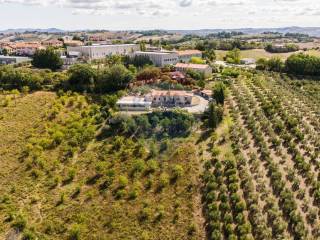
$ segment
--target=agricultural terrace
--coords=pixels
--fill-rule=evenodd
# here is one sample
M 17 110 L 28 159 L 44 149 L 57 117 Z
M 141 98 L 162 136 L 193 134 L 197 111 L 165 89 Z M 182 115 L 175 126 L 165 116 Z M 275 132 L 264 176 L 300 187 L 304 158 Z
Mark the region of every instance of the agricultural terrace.
M 319 94 L 314 93 L 314 88 L 319 89 L 319 82 L 313 81 L 285 79 L 276 74 L 255 74 L 243 72 L 228 85 L 229 94 L 225 106 L 225 118 L 211 138 L 211 160 L 206 162 L 204 166 L 205 170 L 203 175 L 204 187 L 204 193 L 209 239 L 256 239 L 260 240 L 273 239 L 320 239 L 319 209 L 320 205 L 319 164 L 320 140 L 319 103 Z

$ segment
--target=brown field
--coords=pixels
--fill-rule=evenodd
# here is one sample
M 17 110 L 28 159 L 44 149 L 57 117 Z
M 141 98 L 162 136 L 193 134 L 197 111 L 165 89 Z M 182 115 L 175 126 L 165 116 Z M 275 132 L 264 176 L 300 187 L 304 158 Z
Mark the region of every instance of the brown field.
M 267 58 L 269 59 L 273 57 L 280 57 L 281 59 L 286 60 L 292 53 L 281 53 L 273 54 L 268 52 L 263 49 L 255 49 L 251 50 L 245 50 L 241 51 L 241 58 L 253 58 L 257 60 L 260 58 Z M 227 51 L 218 50 L 214 51 L 216 52 L 217 60 L 223 60 L 223 57 L 226 55 Z M 304 53 L 309 54 L 315 56 L 320 56 L 320 51 L 314 50 L 309 50 Z

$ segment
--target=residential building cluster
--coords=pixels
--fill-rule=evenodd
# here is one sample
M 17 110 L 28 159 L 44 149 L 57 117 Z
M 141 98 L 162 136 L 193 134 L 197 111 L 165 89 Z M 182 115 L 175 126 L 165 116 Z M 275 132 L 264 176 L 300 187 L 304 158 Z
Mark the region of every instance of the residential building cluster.
M 117 105 L 121 111 L 146 111 L 151 109 L 151 107 L 184 107 L 191 106 L 194 95 L 192 92 L 182 91 L 158 90 L 152 90 L 151 92 L 143 96 L 126 96 L 122 98 L 117 102 Z
M 106 56 L 117 55 L 126 55 L 131 54 L 140 49 L 139 45 L 133 44 L 117 44 L 113 45 L 102 45 L 80 46 L 68 46 L 67 49 L 67 54 L 70 55 L 75 53 L 80 57 L 84 58 L 88 60 L 101 59 L 105 58 Z
M 5 52 L 9 55 L 26 56 L 32 56 L 37 50 L 46 48 L 40 43 L 38 42 L 0 42 L 0 50 L 2 53 Z
M 4 52 L 8 55 L 13 56 L 23 56 L 32 57 L 37 50 L 44 49 L 48 47 L 60 48 L 65 45 L 67 47 L 66 56 L 62 51 L 61 55 L 65 68 L 78 62 L 79 59 L 90 61 L 90 60 L 103 59 L 107 56 L 116 55 L 145 56 L 151 60 L 156 67 L 163 67 L 167 65 L 174 65 L 177 71 L 185 72 L 189 69 L 203 73 L 207 76 L 211 75 L 212 70 L 210 66 L 203 64 L 187 64 L 194 57 L 202 57 L 201 51 L 196 50 L 174 51 L 165 51 L 160 48 L 151 48 L 147 51 L 140 51 L 140 46 L 137 44 L 95 44 L 84 46 L 82 41 L 75 40 L 65 37 L 61 41 L 56 39 L 39 42 L 0 42 L 0 52 Z M 22 61 L 23 60 L 18 59 L 14 61 L 8 59 L 2 60 L 2 63 L 10 63 Z M 102 40 L 99 37 L 98 40 Z

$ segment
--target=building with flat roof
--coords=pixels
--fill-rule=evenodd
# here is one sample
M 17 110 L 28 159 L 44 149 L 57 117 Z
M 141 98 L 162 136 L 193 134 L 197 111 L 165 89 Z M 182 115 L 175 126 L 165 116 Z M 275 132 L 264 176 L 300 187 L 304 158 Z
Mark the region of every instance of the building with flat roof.
M 198 50 L 186 50 L 182 51 L 177 51 L 177 52 L 179 59 L 180 62 L 188 63 L 191 59 L 193 57 L 197 57 L 202 58 L 202 52 Z
M 152 103 L 152 102 L 147 100 L 145 97 L 130 96 L 126 96 L 117 101 L 117 105 L 120 110 L 123 111 L 146 111 L 150 110 Z
M 163 67 L 166 65 L 171 65 L 175 64 L 179 61 L 178 56 L 179 55 L 175 52 L 167 51 L 137 51 L 133 54 L 136 56 L 148 56 L 155 66 L 159 67 Z
M 133 44 L 119 44 L 115 45 L 99 45 L 83 46 L 71 47 L 67 47 L 67 53 L 74 52 L 79 52 L 79 56 L 86 58 L 90 60 L 97 59 L 102 59 L 106 57 L 106 56 L 117 55 L 127 55 L 139 50 L 139 45 Z
M 24 63 L 25 62 L 31 61 L 31 59 L 27 57 L 13 56 L 4 56 L 0 55 L 0 65 L 3 64 L 3 65 L 12 64 Z
M 212 73 L 212 69 L 209 65 L 205 64 L 191 64 L 181 63 L 177 63 L 175 66 L 175 67 L 177 71 L 186 72 L 189 70 L 191 70 L 202 73 L 206 76 L 204 77 L 209 77 Z

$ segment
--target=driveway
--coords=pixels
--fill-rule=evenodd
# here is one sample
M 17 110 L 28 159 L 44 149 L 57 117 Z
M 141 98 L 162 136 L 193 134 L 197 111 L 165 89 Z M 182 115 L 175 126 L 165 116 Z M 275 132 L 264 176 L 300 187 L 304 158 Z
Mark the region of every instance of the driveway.
M 200 114 L 204 112 L 207 108 L 209 103 L 209 101 L 200 96 L 195 95 L 194 98 L 196 98 L 197 105 L 181 108 L 185 110 L 186 110 L 190 113 L 196 114 Z

